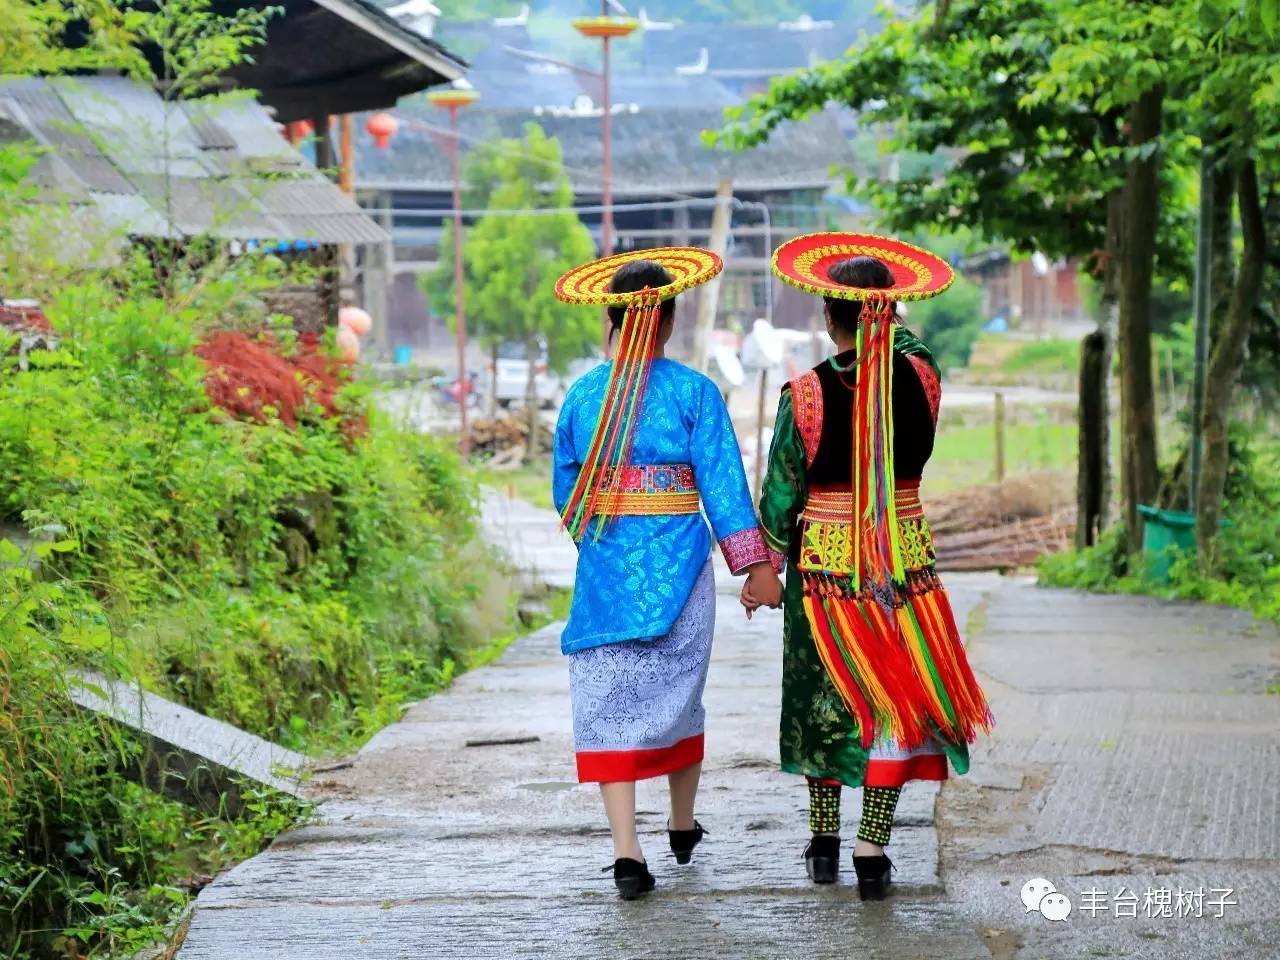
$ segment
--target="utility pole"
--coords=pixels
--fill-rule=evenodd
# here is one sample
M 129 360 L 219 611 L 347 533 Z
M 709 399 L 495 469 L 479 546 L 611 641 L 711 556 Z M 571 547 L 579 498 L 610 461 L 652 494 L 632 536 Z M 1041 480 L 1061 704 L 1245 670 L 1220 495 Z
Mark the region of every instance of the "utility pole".
M 717 276 L 704 285 L 699 300 L 692 347 L 691 366 L 702 373 L 707 371 L 711 333 L 714 327 L 721 277 Z M 712 219 L 709 243 L 710 249 L 723 259 L 726 254 L 731 216 L 730 209 L 733 197 L 732 181 L 728 178 L 722 178 L 719 183 Z
M 628 17 L 609 16 L 607 0 L 602 0 L 600 16 L 574 19 L 571 26 L 584 36 L 601 40 L 602 44 L 601 101 L 602 115 L 601 255 L 607 257 L 613 253 L 614 235 L 612 189 L 612 114 L 611 91 L 611 41 L 629 36 L 639 25 L 639 21 Z M 606 310 L 602 319 L 603 343 L 608 344 L 610 328 Z
M 459 452 L 465 458 L 470 455 L 471 447 L 467 404 L 472 385 L 469 380 L 466 359 L 467 338 L 465 308 L 463 258 L 463 233 L 460 165 L 460 135 L 458 127 L 458 111 L 473 102 L 480 96 L 473 90 L 461 87 L 429 92 L 428 98 L 433 104 L 448 110 L 450 122 L 450 155 L 452 175 L 454 271 L 455 328 L 458 362 L 458 400 L 460 419 Z

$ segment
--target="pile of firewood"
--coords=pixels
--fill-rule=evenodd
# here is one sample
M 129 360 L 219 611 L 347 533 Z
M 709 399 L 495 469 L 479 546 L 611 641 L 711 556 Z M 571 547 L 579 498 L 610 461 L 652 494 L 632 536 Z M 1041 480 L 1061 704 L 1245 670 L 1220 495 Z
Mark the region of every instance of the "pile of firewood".
M 479 419 L 473 422 L 470 427 L 473 453 L 482 458 L 488 457 L 490 466 L 496 468 L 516 465 L 524 459 L 529 440 L 529 428 L 528 417 L 522 413 L 515 416 Z M 537 423 L 535 436 L 536 452 L 550 450 L 553 436 L 551 428 L 539 419 Z
M 934 536 L 939 568 L 945 570 L 1013 569 L 1031 565 L 1039 556 L 1068 549 L 1072 545 L 1075 522 L 1075 509 L 1071 478 L 1064 474 L 1046 473 L 1006 480 L 1002 483 L 968 489 L 926 499 L 925 510 Z

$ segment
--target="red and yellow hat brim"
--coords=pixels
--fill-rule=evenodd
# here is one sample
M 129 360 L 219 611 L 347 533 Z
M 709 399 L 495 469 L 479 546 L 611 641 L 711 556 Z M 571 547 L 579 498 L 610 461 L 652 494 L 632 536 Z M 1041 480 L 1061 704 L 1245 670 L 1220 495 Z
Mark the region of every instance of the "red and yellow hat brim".
M 813 294 L 840 299 L 864 300 L 877 295 L 885 295 L 895 301 L 923 300 L 941 294 L 955 280 L 952 268 L 938 256 L 907 242 L 881 236 L 838 232 L 825 232 L 799 236 L 781 245 L 773 255 L 773 271 L 785 282 Z M 837 263 L 858 256 L 871 256 L 885 263 L 893 274 L 894 284 L 888 289 L 850 287 L 831 279 L 830 270 Z
M 554 289 L 557 298 L 568 303 L 613 306 L 628 305 L 641 291 L 616 293 L 607 290 L 614 275 L 625 264 L 640 260 L 651 260 L 661 265 L 674 277 L 673 282 L 655 289 L 659 300 L 666 300 L 712 279 L 724 269 L 721 258 L 713 252 L 695 247 L 664 247 L 614 254 L 572 269 L 559 278 Z

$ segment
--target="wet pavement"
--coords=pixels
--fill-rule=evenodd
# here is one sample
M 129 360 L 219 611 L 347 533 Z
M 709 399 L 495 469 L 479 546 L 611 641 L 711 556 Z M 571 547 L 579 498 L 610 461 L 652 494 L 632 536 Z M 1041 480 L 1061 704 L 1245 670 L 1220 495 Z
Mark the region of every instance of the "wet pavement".
M 806 881 L 801 856 L 807 830 L 804 782 L 776 770 L 781 615 L 764 611 L 748 624 L 735 601 L 737 583 L 720 567 L 716 643 L 707 695 L 707 760 L 698 816 L 711 833 L 687 868 L 676 866 L 665 845 L 665 798 L 656 781 L 639 787 L 642 839 L 660 888 L 645 901 L 620 903 L 605 872 L 612 853 L 597 791 L 575 784 L 565 664 L 555 626 L 517 641 L 498 662 L 461 677 L 450 690 L 416 705 L 367 744 L 349 768 L 323 775 L 311 787 L 321 800 L 321 823 L 283 835 L 268 851 L 228 872 L 202 893 L 181 956 L 185 960 L 293 957 L 601 957 L 884 958 L 1270 957 L 1280 955 L 1280 828 L 1280 697 L 1265 692 L 1279 674 L 1277 631 L 1230 610 L 1056 592 L 992 574 L 948 577 L 960 621 L 969 623 L 971 658 L 993 701 L 999 730 L 975 750 L 973 773 L 945 785 L 910 784 L 902 799 L 890 851 L 898 865 L 896 894 L 886 903 L 859 903 L 847 859 L 839 886 L 818 889 Z M 491 497 L 486 503 L 486 530 L 553 583 L 572 573 L 573 552 L 546 512 Z M 1022 885 L 1043 876 L 1073 903 L 1069 917 L 1056 923 L 1019 902 Z M 850 847 L 858 798 L 846 793 L 846 834 Z

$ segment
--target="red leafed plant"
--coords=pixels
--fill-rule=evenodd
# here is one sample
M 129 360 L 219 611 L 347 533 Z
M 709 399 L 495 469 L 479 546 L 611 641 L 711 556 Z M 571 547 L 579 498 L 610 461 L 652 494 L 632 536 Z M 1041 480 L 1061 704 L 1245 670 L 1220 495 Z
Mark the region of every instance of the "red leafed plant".
M 285 424 L 294 428 L 308 403 L 316 403 L 329 417 L 337 414 L 336 393 L 348 374 L 347 363 L 321 352 L 318 335 L 312 333 L 300 334 L 295 351 L 285 355 L 278 341 L 268 334 L 250 336 L 240 332 L 218 331 L 210 335 L 195 348 L 195 353 L 204 360 L 208 368 L 204 383 L 211 402 L 234 417 L 266 423 L 272 412 Z M 354 423 L 347 423 L 346 428 L 360 430 Z

